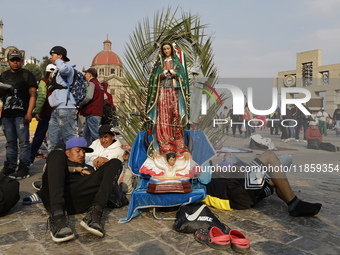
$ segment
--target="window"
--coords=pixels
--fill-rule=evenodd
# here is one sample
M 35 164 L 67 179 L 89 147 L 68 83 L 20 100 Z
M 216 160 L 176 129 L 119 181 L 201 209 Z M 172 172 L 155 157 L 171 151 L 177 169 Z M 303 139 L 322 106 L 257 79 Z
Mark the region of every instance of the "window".
M 322 77 L 323 85 L 329 85 L 329 72 L 327 71 L 323 72 L 322 73 Z
M 313 86 L 312 85 L 313 68 L 313 64 L 312 62 L 308 62 L 303 64 L 302 73 L 303 83 L 303 87 Z
M 120 77 L 124 76 L 123 75 L 123 73 L 121 69 L 120 71 Z
M 115 69 L 111 69 L 111 74 L 115 74 Z
M 110 93 L 111 95 L 115 95 L 115 89 L 110 89 Z
M 135 105 L 135 98 L 131 98 L 130 104 L 133 108 Z
M 99 76 L 103 76 L 104 74 L 104 68 L 100 68 L 102 69 L 99 69 Z

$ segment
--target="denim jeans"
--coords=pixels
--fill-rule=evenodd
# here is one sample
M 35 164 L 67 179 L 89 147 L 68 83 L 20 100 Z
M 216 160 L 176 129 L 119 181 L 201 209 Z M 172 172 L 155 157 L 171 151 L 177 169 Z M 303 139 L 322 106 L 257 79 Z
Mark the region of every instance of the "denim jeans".
M 46 116 L 48 117 L 40 117 L 41 119 L 38 123 L 34 136 L 31 147 L 31 163 L 33 163 L 35 159 L 35 155 L 38 151 L 46 135 L 46 133 L 48 129 L 49 124 L 50 116 Z
M 289 126 L 290 137 L 295 137 L 295 127 L 292 125 L 295 125 L 295 122 L 294 121 L 290 121 L 289 123 L 290 127 Z
M 340 125 L 340 120 L 336 120 L 336 126 L 335 124 L 336 132 L 336 136 L 339 136 L 340 131 L 339 133 Z
M 76 137 L 77 137 L 75 127 L 75 109 L 69 108 L 65 108 L 61 109 L 54 109 L 52 113 L 48 129 L 48 147 L 49 151 L 52 151 L 57 144 L 59 143 L 62 138 L 64 142 L 65 142 L 70 139 Z
M 307 129 L 308 123 L 308 121 L 306 120 L 298 119 L 298 123 L 295 132 L 296 130 L 295 135 L 295 139 L 298 140 L 299 140 L 299 135 L 301 127 L 302 126 L 303 126 L 304 134 L 304 140 L 306 140 L 305 137 L 305 133 Z
M 86 120 L 85 125 L 83 130 L 83 134 L 88 146 L 91 145 L 92 141 L 92 140 L 96 140 L 99 139 L 99 133 L 98 133 L 101 121 L 102 116 L 95 116 L 89 115 L 91 116 L 86 116 Z
M 29 141 L 29 124 L 24 124 L 24 117 L 2 117 L 2 126 L 6 139 L 6 160 L 9 164 L 9 168 L 14 169 L 17 167 L 18 147 L 18 139 L 19 141 L 19 150 L 20 154 L 19 158 L 19 162 L 29 168 L 30 164 L 30 160 L 31 148 Z
M 253 132 L 253 128 L 248 125 L 248 123 L 247 121 L 245 126 L 246 126 L 245 138 L 251 137 L 250 136 Z

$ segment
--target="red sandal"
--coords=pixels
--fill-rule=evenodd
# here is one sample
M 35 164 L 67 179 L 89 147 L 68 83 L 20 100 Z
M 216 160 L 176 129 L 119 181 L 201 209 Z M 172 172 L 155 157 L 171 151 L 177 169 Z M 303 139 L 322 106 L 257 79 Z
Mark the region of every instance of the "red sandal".
M 231 248 L 235 251 L 241 253 L 246 253 L 250 251 L 250 243 L 249 239 L 247 239 L 243 233 L 237 230 L 233 229 L 232 228 L 229 233 L 231 244 Z
M 199 242 L 204 244 L 204 243 L 211 247 L 215 249 L 222 250 L 230 248 L 230 237 L 229 235 L 225 235 L 220 229 L 216 227 L 213 227 L 208 230 L 209 229 L 200 229 L 195 232 L 194 235 L 195 240 Z

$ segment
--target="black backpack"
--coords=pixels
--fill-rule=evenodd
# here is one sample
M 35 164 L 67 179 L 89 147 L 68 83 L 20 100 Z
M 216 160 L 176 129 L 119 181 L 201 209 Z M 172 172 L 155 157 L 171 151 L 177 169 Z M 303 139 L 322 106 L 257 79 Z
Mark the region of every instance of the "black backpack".
M 9 212 L 11 208 L 13 208 L 19 200 L 20 199 L 19 190 L 19 183 L 17 180 L 7 177 L 2 174 L 0 174 L 0 216 L 2 216 Z
M 101 121 L 101 125 L 107 124 L 111 124 L 112 120 L 113 121 L 115 113 L 115 108 L 111 106 L 111 104 L 106 100 L 104 100 L 103 109 L 103 115 Z
M 197 230 L 201 228 L 207 229 L 214 226 L 219 228 L 223 233 L 228 233 L 230 229 L 223 224 L 218 219 L 211 211 L 203 202 L 199 202 L 194 204 L 182 205 L 176 215 L 176 220 L 173 226 L 173 229 L 178 232 L 187 233 L 193 233 Z

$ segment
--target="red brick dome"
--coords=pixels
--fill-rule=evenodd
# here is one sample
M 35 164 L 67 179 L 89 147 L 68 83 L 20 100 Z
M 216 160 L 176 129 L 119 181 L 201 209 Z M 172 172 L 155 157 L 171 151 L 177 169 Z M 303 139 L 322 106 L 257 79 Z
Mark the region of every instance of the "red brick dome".
M 106 64 L 113 65 L 117 65 L 122 66 L 122 62 L 118 55 L 111 51 L 111 41 L 107 40 L 105 40 L 104 43 L 104 50 L 98 53 L 94 58 L 92 62 L 91 66 L 100 65 L 108 65 Z

